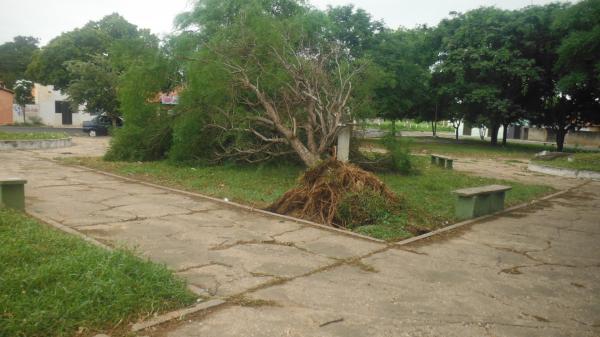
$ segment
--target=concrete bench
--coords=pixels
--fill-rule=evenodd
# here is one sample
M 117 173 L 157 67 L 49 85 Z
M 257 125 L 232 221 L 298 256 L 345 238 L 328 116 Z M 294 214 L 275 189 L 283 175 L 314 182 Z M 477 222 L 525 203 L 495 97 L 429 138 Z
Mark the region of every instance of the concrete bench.
M 27 181 L 23 179 L 19 178 L 4 178 L 0 177 L 0 208 L 4 208 L 4 207 L 17 209 L 20 210 L 24 210 L 25 206 L 24 186 Z
M 435 154 L 431 154 L 431 164 L 436 165 L 443 167 L 447 169 L 452 169 L 454 159 L 449 157 Z
M 455 190 L 453 193 L 457 194 L 456 212 L 456 216 L 461 220 L 473 218 L 497 212 L 504 209 L 505 192 L 511 189 L 513 187 L 501 185 L 489 185 L 480 187 L 470 188 Z

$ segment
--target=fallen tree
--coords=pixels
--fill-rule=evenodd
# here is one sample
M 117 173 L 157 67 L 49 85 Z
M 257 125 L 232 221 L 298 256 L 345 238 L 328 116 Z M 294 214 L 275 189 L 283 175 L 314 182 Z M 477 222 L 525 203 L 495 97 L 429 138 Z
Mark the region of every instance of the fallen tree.
M 370 221 L 376 221 L 376 213 L 386 211 L 390 212 L 399 208 L 401 199 L 388 189 L 382 181 L 373 174 L 362 169 L 352 164 L 338 161 L 333 159 L 325 161 L 313 168 L 306 171 L 300 179 L 297 187 L 285 193 L 282 197 L 266 209 L 271 211 L 325 224 L 348 228 L 350 223 L 359 221 L 362 225 L 366 225 Z
M 291 1 L 283 12 L 278 1 L 250 1 L 234 10 L 236 14 L 228 21 L 214 34 L 205 33 L 209 24 L 200 19 L 222 6 L 210 1 L 199 7 L 187 17 L 183 28 L 197 26 L 201 28 L 198 34 L 208 40 L 187 59 L 187 74 L 190 79 L 182 96 L 180 112 L 205 115 L 202 133 L 208 129 L 216 133 L 214 154 L 217 160 L 233 160 L 253 162 L 294 154 L 308 167 L 314 167 L 321 161 L 330 157 L 344 121 L 358 114 L 361 107 L 367 105 L 371 90 L 363 90 L 368 82 L 364 79 L 369 75 L 369 62 L 351 57 L 340 42 L 328 38 L 328 22 L 316 20 L 316 12 L 299 1 Z

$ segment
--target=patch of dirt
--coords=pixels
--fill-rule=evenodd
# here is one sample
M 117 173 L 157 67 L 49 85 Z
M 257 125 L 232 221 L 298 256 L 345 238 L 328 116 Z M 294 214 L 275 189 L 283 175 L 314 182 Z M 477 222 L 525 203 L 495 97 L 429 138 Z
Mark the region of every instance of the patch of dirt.
M 527 170 L 528 163 L 512 161 L 508 162 L 501 159 L 487 159 L 461 158 L 454 161 L 454 169 L 474 175 L 490 178 L 511 180 L 527 184 L 549 185 L 554 188 L 562 190 L 570 188 L 582 182 L 575 179 L 564 178 L 546 175 L 541 175 Z

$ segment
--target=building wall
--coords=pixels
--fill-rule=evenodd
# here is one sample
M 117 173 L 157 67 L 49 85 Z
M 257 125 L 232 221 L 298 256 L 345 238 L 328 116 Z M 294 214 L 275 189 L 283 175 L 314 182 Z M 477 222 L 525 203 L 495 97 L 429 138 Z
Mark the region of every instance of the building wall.
M 0 90 L 0 125 L 9 124 L 13 123 L 12 113 L 13 99 L 13 94 L 5 90 Z
M 68 101 L 68 96 L 54 89 L 52 85 L 46 86 L 37 83 L 34 85 L 33 94 L 35 99 L 35 103 L 27 106 L 25 110 L 26 117 L 29 122 L 33 121 L 32 118 L 34 119 L 39 118 L 43 124 L 50 126 L 59 127 L 63 126 L 67 127 L 81 127 L 83 122 L 90 120 L 95 116 L 84 111 L 81 105 L 77 111 L 72 112 L 72 124 L 68 125 L 62 125 L 62 113 L 56 113 L 55 102 L 58 101 Z M 17 108 L 14 112 L 14 118 L 21 120 L 23 119 L 22 112 Z

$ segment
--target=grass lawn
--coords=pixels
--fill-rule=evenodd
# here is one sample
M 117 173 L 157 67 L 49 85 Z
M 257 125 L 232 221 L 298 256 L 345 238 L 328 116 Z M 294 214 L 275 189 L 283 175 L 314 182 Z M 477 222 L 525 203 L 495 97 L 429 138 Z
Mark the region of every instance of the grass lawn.
M 396 131 L 412 131 L 431 132 L 431 124 L 428 122 L 417 122 L 413 120 L 397 120 L 396 123 Z M 380 124 L 368 123 L 364 123 L 360 126 L 364 126 L 368 128 L 390 131 L 392 130 L 392 121 L 385 121 Z M 443 131 L 450 132 L 454 132 L 455 129 L 451 126 L 445 126 L 442 122 L 438 122 L 437 127 L 437 131 L 441 132 Z
M 52 139 L 59 139 L 69 137 L 65 133 L 59 132 L 30 132 L 32 133 L 24 132 L 4 132 L 0 131 L 0 140 L 29 140 Z
M 551 160 L 544 160 L 534 159 L 535 162 L 541 165 L 548 166 L 563 168 L 600 172 L 600 153 L 577 153 L 572 155 L 574 161 L 569 161 L 567 157 L 562 157 Z
M 0 213 L 0 336 L 88 336 L 100 331 L 124 335 L 128 323 L 154 314 L 186 306 L 194 302 L 196 298 L 187 291 L 184 282 L 176 278 L 164 266 L 141 260 L 128 251 L 110 252 L 87 243 L 80 239 L 47 227 L 19 212 L 3 209 Z
M 244 166 L 240 165 L 208 166 L 178 166 L 163 162 L 132 163 L 118 162 L 105 162 L 98 158 L 67 159 L 67 163 L 78 164 L 144 180 L 197 192 L 262 208 L 273 202 L 286 191 L 294 186 L 303 169 L 297 166 L 285 165 Z M 357 227 L 355 231 L 386 240 L 395 240 L 410 236 L 406 226 L 416 226 L 435 229 L 455 222 L 454 211 L 455 196 L 450 192 L 455 189 L 499 183 L 513 186 L 513 190 L 507 194 L 507 205 L 512 205 L 530 200 L 550 192 L 552 188 L 546 186 L 526 185 L 520 183 L 475 177 L 453 171 L 430 167 L 428 158 L 412 156 L 419 173 L 406 176 L 395 174 L 379 174 L 390 188 L 404 199 L 405 211 L 399 216 L 393 216 L 378 225 Z
M 508 142 L 506 146 L 499 145 L 493 146 L 487 141 L 483 141 L 476 139 L 460 139 L 458 142 L 453 139 L 445 138 L 423 137 L 403 137 L 409 144 L 412 153 L 427 154 L 432 153 L 445 154 L 457 157 L 484 158 L 525 159 L 529 159 L 536 153 L 546 150 L 553 151 L 554 147 L 551 145 L 547 145 L 531 143 L 518 143 Z M 361 140 L 363 146 L 382 147 L 380 140 L 376 139 Z M 566 148 L 565 151 L 570 151 Z

